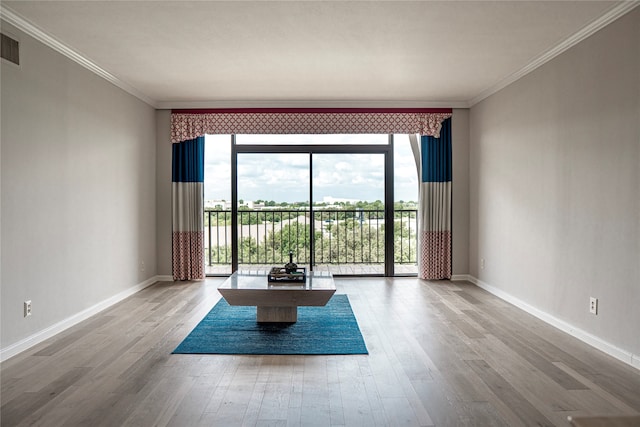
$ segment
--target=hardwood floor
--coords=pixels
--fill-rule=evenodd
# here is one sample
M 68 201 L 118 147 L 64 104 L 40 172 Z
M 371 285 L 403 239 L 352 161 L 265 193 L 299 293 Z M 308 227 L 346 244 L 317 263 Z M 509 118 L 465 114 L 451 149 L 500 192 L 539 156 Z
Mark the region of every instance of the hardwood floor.
M 426 426 L 568 426 L 567 416 L 640 414 L 640 372 L 592 348 L 470 284 L 458 282 L 426 282 L 411 278 L 369 278 L 365 279 L 336 279 L 337 293 L 348 294 L 370 354 L 354 356 L 264 356 L 174 355 L 170 353 L 220 298 L 216 288 L 223 278 L 191 283 L 157 283 L 71 329 L 1 364 L 1 423 L 2 427 L 30 425 L 53 426 L 352 426 L 422 425 Z

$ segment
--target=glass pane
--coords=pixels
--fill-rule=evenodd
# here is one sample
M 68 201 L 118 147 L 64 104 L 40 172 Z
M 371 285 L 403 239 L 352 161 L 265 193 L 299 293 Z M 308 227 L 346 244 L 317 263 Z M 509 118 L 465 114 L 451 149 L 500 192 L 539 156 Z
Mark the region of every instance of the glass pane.
M 394 135 L 394 196 L 395 200 L 394 207 L 394 270 L 396 275 L 417 274 L 417 212 L 418 190 L 418 176 L 416 163 L 410 143 L 408 135 Z
M 301 135 L 236 135 L 236 144 L 243 144 L 268 145 L 352 145 L 381 144 L 388 144 L 388 135 L 384 134 L 352 134 L 350 135 L 305 134 Z
M 384 274 L 384 225 L 384 154 L 313 154 L 313 183 L 315 255 L 315 270 L 330 271 L 335 274 Z
M 309 154 L 267 154 L 239 153 L 237 174 L 238 196 L 238 256 L 239 270 L 267 270 L 273 266 L 284 266 L 289 260 L 289 251 L 293 252 L 293 260 L 298 265 L 308 267 L 310 255 L 309 168 Z
M 210 275 L 223 274 L 231 274 L 231 162 L 231 135 L 205 135 L 205 161 L 204 190 L 205 210 L 204 214 L 205 238 L 205 272 Z
M 229 204 L 231 200 L 231 135 L 205 135 L 205 149 L 204 198 L 206 207 L 214 207 L 217 205 L 230 208 Z

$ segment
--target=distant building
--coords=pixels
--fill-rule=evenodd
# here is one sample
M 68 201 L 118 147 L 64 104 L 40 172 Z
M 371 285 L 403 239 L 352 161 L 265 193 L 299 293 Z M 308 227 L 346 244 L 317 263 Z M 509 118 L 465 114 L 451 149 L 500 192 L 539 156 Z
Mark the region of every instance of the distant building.
M 263 202 L 257 203 L 258 202 L 249 201 L 245 201 L 244 204 L 245 207 L 246 205 L 249 209 L 256 210 L 260 210 L 264 209 L 265 205 Z
M 204 204 L 205 208 L 211 209 L 230 210 L 231 210 L 231 201 L 219 200 L 206 200 Z

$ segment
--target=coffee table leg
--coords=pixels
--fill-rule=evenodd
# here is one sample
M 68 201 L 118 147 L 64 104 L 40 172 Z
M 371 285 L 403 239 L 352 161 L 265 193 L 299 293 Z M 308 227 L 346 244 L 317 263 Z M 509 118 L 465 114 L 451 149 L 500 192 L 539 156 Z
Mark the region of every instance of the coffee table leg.
M 279 307 L 261 306 L 257 306 L 257 322 L 285 322 L 292 323 L 297 322 L 297 306 L 289 307 Z

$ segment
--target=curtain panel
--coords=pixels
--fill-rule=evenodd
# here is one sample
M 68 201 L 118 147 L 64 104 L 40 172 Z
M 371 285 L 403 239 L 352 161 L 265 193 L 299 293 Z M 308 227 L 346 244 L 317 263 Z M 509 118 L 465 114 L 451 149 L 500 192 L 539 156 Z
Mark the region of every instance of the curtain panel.
M 451 118 L 443 122 L 439 139 L 431 136 L 421 136 L 421 178 L 419 198 L 419 235 L 420 241 L 418 274 L 420 278 L 429 280 L 442 279 L 450 279 L 452 274 L 452 246 L 451 227 L 452 187 L 452 159 Z
M 256 109 L 241 110 L 215 110 L 211 112 L 202 111 L 182 110 L 173 111 L 171 117 L 171 142 L 176 143 L 208 134 L 414 134 L 427 135 L 439 138 L 442 121 L 451 117 L 451 109 L 415 111 L 407 111 L 400 109 L 383 111 L 350 109 L 300 110 L 279 109 L 267 111 Z
M 203 215 L 204 201 L 204 136 L 174 144 L 173 143 L 172 162 L 172 267 L 174 280 L 195 280 L 204 279 L 204 219 Z

